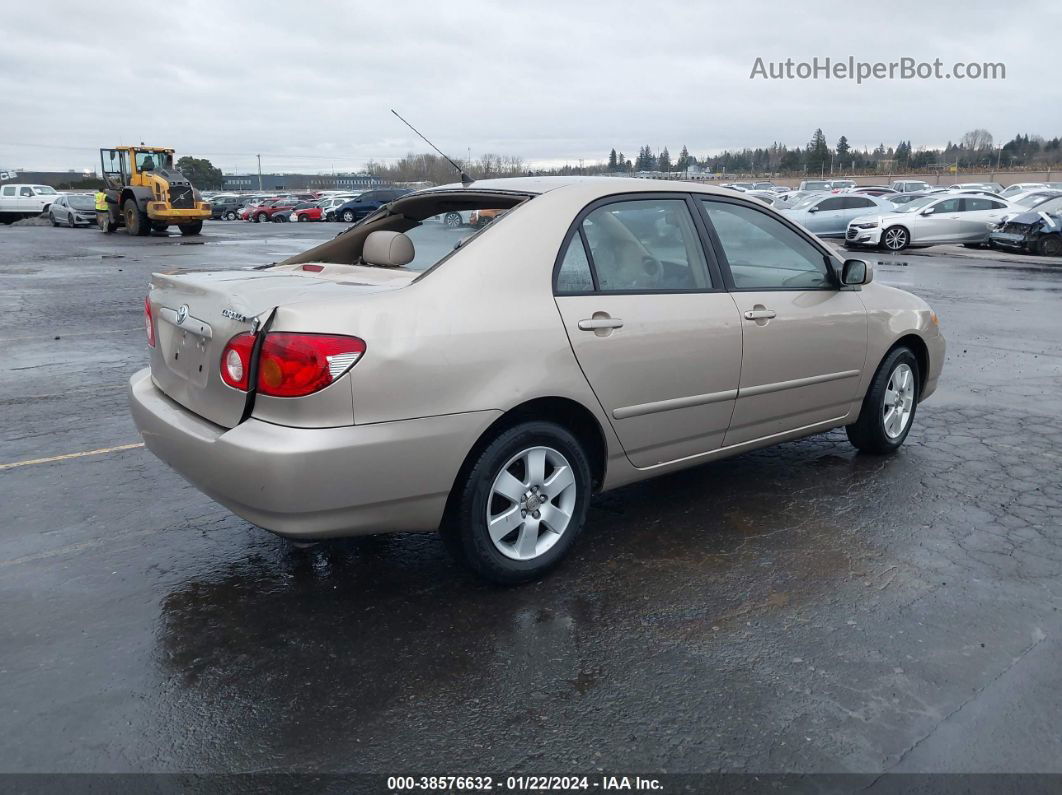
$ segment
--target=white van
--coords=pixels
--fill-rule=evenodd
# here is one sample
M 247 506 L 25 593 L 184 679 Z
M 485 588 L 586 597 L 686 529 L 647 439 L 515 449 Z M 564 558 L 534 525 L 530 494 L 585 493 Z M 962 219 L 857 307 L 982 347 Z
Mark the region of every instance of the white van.
M 47 185 L 19 184 L 0 185 L 0 222 L 9 224 L 16 220 L 39 215 L 47 211 L 51 204 L 59 195 L 55 189 Z

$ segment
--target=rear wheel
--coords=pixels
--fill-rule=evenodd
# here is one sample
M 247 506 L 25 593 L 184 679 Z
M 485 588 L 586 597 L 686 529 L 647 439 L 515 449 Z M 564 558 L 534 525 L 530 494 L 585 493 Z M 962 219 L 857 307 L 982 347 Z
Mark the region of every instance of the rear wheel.
M 502 431 L 482 452 L 456 485 L 451 508 L 441 530 L 453 557 L 481 576 L 496 583 L 513 584 L 537 578 L 558 563 L 572 546 L 584 523 L 590 499 L 591 481 L 589 462 L 579 442 L 564 428 L 551 422 L 533 421 Z
M 179 225 L 179 230 L 183 236 L 199 235 L 203 227 L 203 221 L 200 220 L 189 223 Z
M 461 226 L 462 220 L 460 213 L 456 212 L 450 212 L 445 215 L 444 220 L 447 227 L 452 228 L 457 228 Z
M 1055 235 L 1050 235 L 1042 238 L 1038 244 L 1038 250 L 1041 255 L 1055 257 L 1062 256 L 1062 237 Z
M 349 223 L 355 220 L 354 212 L 351 210 L 345 210 L 342 214 L 342 220 Z
M 916 411 L 921 383 L 918 362 L 911 350 L 900 346 L 889 353 L 878 368 L 865 396 L 857 422 L 845 428 L 851 443 L 861 451 L 876 454 L 892 453 L 901 446 L 909 433 Z
M 123 207 L 123 212 L 127 233 L 131 236 L 144 236 L 148 234 L 150 230 L 150 225 L 148 217 L 146 213 L 140 211 L 134 200 L 127 200 Z

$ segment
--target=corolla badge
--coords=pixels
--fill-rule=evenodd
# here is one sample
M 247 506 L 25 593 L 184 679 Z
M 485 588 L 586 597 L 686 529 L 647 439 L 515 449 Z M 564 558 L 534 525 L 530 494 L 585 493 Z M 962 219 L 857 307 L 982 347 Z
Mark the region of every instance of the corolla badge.
M 177 311 L 176 316 L 176 322 L 179 326 L 187 319 L 189 311 L 188 305 L 182 304 Z

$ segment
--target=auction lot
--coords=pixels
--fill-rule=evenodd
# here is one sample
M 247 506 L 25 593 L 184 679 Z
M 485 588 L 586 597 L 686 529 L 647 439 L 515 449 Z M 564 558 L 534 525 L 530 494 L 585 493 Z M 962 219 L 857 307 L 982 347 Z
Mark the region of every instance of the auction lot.
M 863 256 L 876 263 L 876 280 L 920 294 L 938 311 L 949 348 L 939 391 L 919 409 L 907 444 L 892 458 L 857 455 L 841 430 L 635 485 L 595 499 L 586 530 L 566 563 L 542 582 L 511 589 L 489 587 L 456 569 L 435 534 L 380 536 L 298 549 L 216 506 L 138 445 L 124 395 L 127 377 L 147 363 L 141 306 L 150 272 L 178 267 L 258 265 L 280 259 L 337 234 L 340 224 L 208 223 L 200 238 L 106 236 L 94 229 L 0 227 L 0 507 L 0 772 L 124 771 L 529 773 L 993 771 L 1062 772 L 1062 481 L 1062 265 L 1046 260 L 950 247 Z

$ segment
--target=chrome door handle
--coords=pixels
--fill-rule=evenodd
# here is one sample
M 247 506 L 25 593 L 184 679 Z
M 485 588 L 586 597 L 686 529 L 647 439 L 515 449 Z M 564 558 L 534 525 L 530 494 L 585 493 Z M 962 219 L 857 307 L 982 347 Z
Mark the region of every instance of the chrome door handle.
M 749 310 L 744 313 L 744 317 L 749 320 L 772 319 L 776 317 L 776 311 L 769 309 L 755 309 L 753 310 Z
M 586 331 L 593 331 L 605 329 L 617 329 L 623 327 L 623 322 L 620 318 L 604 317 L 598 317 L 589 319 L 583 319 L 578 322 L 578 329 Z

